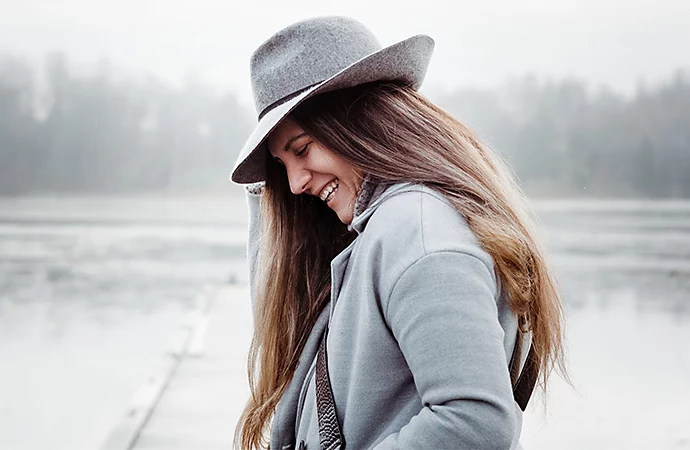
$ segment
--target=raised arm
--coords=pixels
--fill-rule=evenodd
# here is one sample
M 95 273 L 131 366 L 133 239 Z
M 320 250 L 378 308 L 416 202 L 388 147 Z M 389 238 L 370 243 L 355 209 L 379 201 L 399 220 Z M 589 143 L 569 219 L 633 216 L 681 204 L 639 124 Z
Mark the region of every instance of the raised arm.
M 249 223 L 247 251 L 247 263 L 249 271 L 249 277 L 250 297 L 252 305 L 252 311 L 254 311 L 255 293 L 255 278 L 257 266 L 260 236 L 260 201 L 264 183 L 262 182 L 249 185 L 245 187 L 248 205 L 249 219 Z

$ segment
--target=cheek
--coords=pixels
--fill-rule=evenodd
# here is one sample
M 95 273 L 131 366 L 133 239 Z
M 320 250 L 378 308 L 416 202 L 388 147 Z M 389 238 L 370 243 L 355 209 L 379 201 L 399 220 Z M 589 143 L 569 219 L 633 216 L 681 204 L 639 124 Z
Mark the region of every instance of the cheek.
M 309 154 L 311 162 L 321 171 L 329 173 L 338 173 L 342 171 L 342 162 L 340 158 L 330 150 L 314 142 L 312 150 Z

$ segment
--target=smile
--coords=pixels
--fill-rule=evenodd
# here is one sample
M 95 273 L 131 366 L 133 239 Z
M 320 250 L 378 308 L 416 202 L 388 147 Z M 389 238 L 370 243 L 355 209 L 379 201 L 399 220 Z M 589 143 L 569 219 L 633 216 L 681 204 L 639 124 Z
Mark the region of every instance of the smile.
M 332 199 L 336 192 L 338 188 L 339 184 L 338 179 L 335 179 L 324 188 L 319 195 L 319 198 L 323 201 L 327 203 Z

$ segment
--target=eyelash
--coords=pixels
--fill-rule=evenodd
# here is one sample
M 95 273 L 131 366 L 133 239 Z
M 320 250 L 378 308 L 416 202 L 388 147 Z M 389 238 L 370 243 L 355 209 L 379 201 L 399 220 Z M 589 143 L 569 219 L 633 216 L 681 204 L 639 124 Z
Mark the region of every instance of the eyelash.
M 308 150 L 309 144 L 306 144 L 302 149 L 295 153 L 296 156 L 301 156 Z
M 295 152 L 295 155 L 298 157 L 304 155 L 308 149 L 308 148 L 310 144 L 306 144 L 306 145 L 299 150 L 300 151 Z M 283 161 L 276 157 L 275 156 L 275 161 L 284 166 L 284 165 Z

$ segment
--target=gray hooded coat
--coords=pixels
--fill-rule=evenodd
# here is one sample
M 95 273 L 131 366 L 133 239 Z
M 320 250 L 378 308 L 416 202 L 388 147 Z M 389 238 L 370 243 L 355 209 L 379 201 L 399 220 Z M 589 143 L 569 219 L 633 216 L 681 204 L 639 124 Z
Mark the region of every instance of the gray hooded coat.
M 517 323 L 495 274 L 492 258 L 481 248 L 466 221 L 440 193 L 419 184 L 378 185 L 364 206 L 360 204 L 350 227 L 359 234 L 351 245 L 332 260 L 332 299 L 318 319 L 303 350 L 294 376 L 278 404 L 273 421 L 270 447 L 274 450 L 294 449 L 304 440 L 307 450 L 319 450 L 314 371 L 318 345 L 327 324 L 328 369 L 339 420 L 348 450 L 441 449 L 520 449 L 519 439 L 523 415 L 513 398 L 508 366 L 515 342 Z M 251 284 L 255 270 L 258 243 L 259 195 L 249 193 L 250 223 L 249 255 Z

